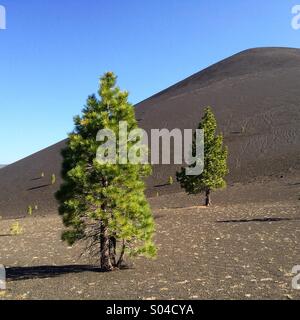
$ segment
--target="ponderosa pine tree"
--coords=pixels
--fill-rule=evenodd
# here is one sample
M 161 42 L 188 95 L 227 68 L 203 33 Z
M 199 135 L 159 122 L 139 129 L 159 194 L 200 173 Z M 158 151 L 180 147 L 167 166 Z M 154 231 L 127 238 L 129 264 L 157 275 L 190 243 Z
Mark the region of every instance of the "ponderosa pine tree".
M 226 182 L 224 179 L 228 172 L 227 162 L 228 152 L 227 148 L 223 146 L 223 138 L 222 134 L 216 136 L 217 123 L 216 119 L 211 108 L 209 107 L 205 109 L 205 113 L 199 125 L 198 129 L 204 130 L 204 171 L 199 175 L 192 176 L 186 175 L 186 169 L 182 168 L 181 172 L 177 172 L 177 179 L 188 194 L 194 194 L 205 193 L 206 197 L 206 206 L 210 206 L 212 204 L 211 199 L 211 192 L 217 189 L 226 187 Z M 196 146 L 196 134 L 194 137 L 192 149 L 194 154 Z M 195 165 L 191 165 L 190 167 L 195 167 Z
M 60 204 L 59 212 L 67 229 L 62 235 L 62 239 L 66 241 L 71 245 L 80 240 L 88 241 L 88 249 L 100 256 L 100 264 L 103 271 L 110 271 L 121 266 L 125 253 L 133 255 L 141 255 L 152 257 L 156 255 L 156 248 L 152 241 L 155 229 L 153 216 L 145 196 L 145 187 L 144 178 L 151 174 L 151 166 L 143 164 L 105 164 L 95 159 L 100 143 L 96 141 L 97 132 L 102 129 L 109 129 L 113 131 L 118 139 L 120 121 L 126 121 L 128 125 L 128 131 L 138 128 L 133 106 L 128 103 L 128 93 L 121 91 L 116 85 L 116 76 L 109 71 L 101 78 L 99 92 L 100 100 L 94 94 L 88 98 L 86 106 L 83 110 L 83 114 L 74 118 L 75 129 L 69 136 L 66 148 L 62 151 L 63 161 L 62 175 L 64 182 L 56 195 Z M 133 147 L 134 141 L 128 142 L 127 148 Z

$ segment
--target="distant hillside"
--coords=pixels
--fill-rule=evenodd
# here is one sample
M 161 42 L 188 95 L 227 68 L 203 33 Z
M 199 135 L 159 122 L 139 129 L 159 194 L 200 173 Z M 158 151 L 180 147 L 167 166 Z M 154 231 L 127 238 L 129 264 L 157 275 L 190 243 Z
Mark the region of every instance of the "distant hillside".
M 203 113 L 204 107 L 209 105 L 213 108 L 230 153 L 229 161 L 230 173 L 227 180 L 231 183 L 238 182 L 245 183 L 266 178 L 275 179 L 290 172 L 295 172 L 300 169 L 300 89 L 300 49 L 278 48 L 261 48 L 247 50 L 222 61 L 190 77 L 142 102 L 136 106 L 136 113 L 140 126 L 147 130 L 154 128 L 196 128 Z M 49 213 L 56 210 L 57 205 L 53 196 L 60 182 L 59 176 L 61 165 L 60 151 L 66 141 L 62 141 L 57 144 L 1 170 L 0 175 L 0 215 L 25 215 L 28 206 L 37 204 L 41 213 Z M 173 165 L 165 166 L 154 166 L 153 175 L 148 181 L 147 195 L 152 195 L 173 192 L 180 189 L 178 185 L 166 186 L 169 176 L 174 176 L 178 167 Z M 52 172 L 58 177 L 56 185 L 50 185 Z M 41 178 L 41 172 L 45 172 L 45 177 Z M 146 75 L 143 81 L 147 82 Z
M 0 169 L 5 167 L 7 165 L 1 165 L 0 163 Z

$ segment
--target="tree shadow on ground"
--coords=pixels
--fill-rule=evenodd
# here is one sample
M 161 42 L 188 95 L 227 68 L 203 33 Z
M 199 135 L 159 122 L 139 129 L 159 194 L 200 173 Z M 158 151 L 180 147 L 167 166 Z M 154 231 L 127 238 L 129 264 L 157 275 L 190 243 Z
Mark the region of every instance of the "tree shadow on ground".
M 37 181 L 42 179 L 42 177 L 36 177 L 38 178 L 33 178 L 29 181 Z
M 22 267 L 10 267 L 6 268 L 6 276 L 8 281 L 15 281 L 35 279 L 52 278 L 67 274 L 74 274 L 86 272 L 98 272 L 98 273 L 102 272 L 100 268 L 94 266 L 82 265 L 67 265 L 65 266 L 44 266 Z
M 253 219 L 247 219 L 233 220 L 229 220 L 217 221 L 217 223 L 244 223 L 259 222 L 268 223 L 273 222 L 290 221 L 295 221 L 300 220 L 300 218 L 257 218 Z
M 170 186 L 170 184 L 168 183 L 163 183 L 165 184 L 155 185 L 154 188 L 158 188 Z
M 51 186 L 51 184 L 45 184 L 40 186 L 34 187 L 27 189 L 27 191 L 29 191 L 45 188 Z
M 159 215 L 154 215 L 154 220 L 158 220 L 166 217 L 164 216 L 166 215 L 161 215 L 157 214 Z
M 300 182 L 296 183 L 289 183 L 288 186 L 299 186 L 300 184 Z

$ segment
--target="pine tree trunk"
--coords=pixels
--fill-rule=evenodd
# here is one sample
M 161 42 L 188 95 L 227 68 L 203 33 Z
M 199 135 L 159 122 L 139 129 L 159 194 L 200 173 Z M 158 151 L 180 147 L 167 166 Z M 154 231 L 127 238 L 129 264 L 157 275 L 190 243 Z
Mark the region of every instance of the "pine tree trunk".
M 116 238 L 112 236 L 111 238 L 110 236 L 110 256 L 111 262 L 113 266 L 113 267 L 117 267 L 116 256 L 116 249 L 117 243 Z
M 108 235 L 108 229 L 102 222 L 101 226 L 100 245 L 100 263 L 102 271 L 106 272 L 114 270 L 111 262 L 110 251 L 110 238 Z
M 126 246 L 125 244 L 125 240 L 123 240 L 123 243 L 121 252 L 117 265 L 118 268 L 121 268 L 125 253 Z
M 206 205 L 207 207 L 211 206 L 212 202 L 211 201 L 211 191 L 212 190 L 208 189 L 206 191 Z
M 102 221 L 101 223 L 100 236 L 100 263 L 102 271 L 107 272 L 112 271 L 113 267 L 111 259 L 111 244 L 108 227 L 107 228 L 107 223 Z M 108 182 L 106 177 L 103 177 L 102 182 L 102 184 L 104 188 L 108 186 Z M 101 207 L 101 208 L 105 213 L 106 211 L 106 203 L 104 202 Z

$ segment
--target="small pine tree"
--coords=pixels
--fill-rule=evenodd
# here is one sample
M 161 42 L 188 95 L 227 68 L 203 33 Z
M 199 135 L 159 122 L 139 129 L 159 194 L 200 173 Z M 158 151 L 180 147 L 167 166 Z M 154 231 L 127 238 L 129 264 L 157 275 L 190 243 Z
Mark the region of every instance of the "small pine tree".
M 29 206 L 28 207 L 27 212 L 29 216 L 32 216 L 33 210 L 31 205 Z
M 19 222 L 16 222 L 12 224 L 10 230 L 10 234 L 14 236 L 17 236 L 22 234 L 23 233 L 23 229 L 20 224 Z
M 204 129 L 204 139 L 205 143 L 204 148 L 204 170 L 199 176 L 187 176 L 184 168 L 182 168 L 181 172 L 177 173 L 177 179 L 188 194 L 197 194 L 205 192 L 206 196 L 206 206 L 210 206 L 212 204 L 211 199 L 211 193 L 212 191 L 226 186 L 226 182 L 224 178 L 228 173 L 227 161 L 228 153 L 227 148 L 223 146 L 223 138 L 222 134 L 216 136 L 217 123 L 211 108 L 209 107 L 205 109 L 205 113 L 201 123 L 199 125 L 199 129 Z M 193 151 L 196 147 L 196 136 L 195 134 L 193 144 Z M 195 165 L 190 166 L 194 167 Z
M 51 183 L 53 186 L 56 182 L 56 175 L 54 174 L 52 174 L 51 179 Z
M 150 175 L 152 166 L 140 164 L 103 164 L 96 160 L 96 153 L 101 143 L 96 141 L 97 132 L 102 129 L 110 129 L 118 136 L 120 121 L 127 121 L 129 131 L 138 127 L 133 106 L 128 103 L 128 93 L 120 91 L 116 84 L 116 76 L 109 71 L 101 79 L 99 92 L 100 100 L 94 94 L 88 98 L 86 106 L 83 111 L 83 115 L 74 118 L 75 126 L 74 132 L 70 134 L 66 149 L 62 153 L 64 160 L 62 174 L 64 182 L 56 196 L 60 203 L 59 211 L 67 230 L 62 234 L 62 239 L 67 241 L 71 245 L 80 240 L 88 241 L 88 246 L 100 259 L 100 265 L 103 271 L 109 271 L 121 267 L 125 253 L 136 255 L 155 256 L 156 250 L 152 240 L 154 233 L 154 221 L 151 210 L 144 193 L 145 187 L 144 178 Z M 131 140 L 128 144 L 128 148 L 135 144 Z

